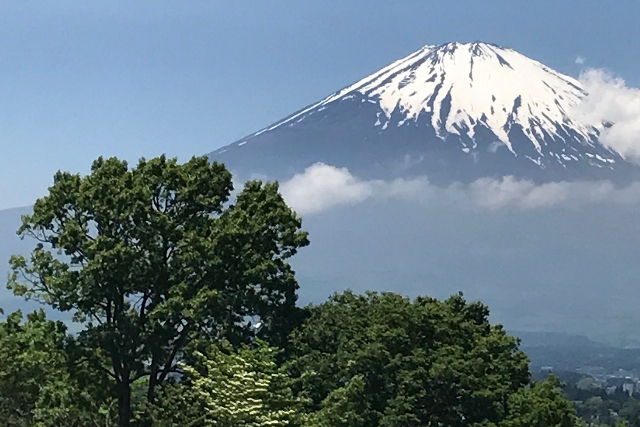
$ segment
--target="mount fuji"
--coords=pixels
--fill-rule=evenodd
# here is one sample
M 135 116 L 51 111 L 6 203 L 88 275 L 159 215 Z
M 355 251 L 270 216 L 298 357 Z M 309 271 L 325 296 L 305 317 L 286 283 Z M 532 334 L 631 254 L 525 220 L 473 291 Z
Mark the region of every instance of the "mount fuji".
M 616 345 L 640 345 L 639 287 L 640 219 L 637 212 L 640 196 L 638 181 L 638 167 L 604 143 L 616 123 L 582 122 L 581 102 L 589 96 L 581 83 L 515 51 L 484 43 L 453 44 L 426 46 L 359 81 L 255 133 L 209 154 L 211 159 L 224 162 L 239 181 L 255 177 L 279 180 L 300 189 L 307 203 L 337 199 L 345 195 L 367 196 L 314 215 L 301 214 L 312 244 L 291 261 L 300 285 L 300 303 L 324 301 L 329 294 L 348 288 L 358 293 L 366 290 L 399 292 L 408 296 L 427 295 L 442 299 L 459 290 L 472 300 L 479 300 L 491 307 L 492 319 L 513 330 L 578 333 Z M 448 203 L 447 195 L 474 203 L 478 181 L 499 189 L 498 200 L 508 200 L 524 188 L 534 201 L 560 197 L 601 200 L 611 188 L 604 179 L 620 185 L 620 203 L 603 202 L 559 208 L 466 209 L 464 204 Z M 0 212 L 0 272 L 5 275 L 9 254 L 27 254 L 34 242 L 21 241 L 14 235 L 27 208 Z M 316 163 L 347 170 L 355 177 L 333 192 L 332 181 L 321 174 L 306 180 L 290 179 Z M 0 306 L 7 311 L 31 307 L 0 290 Z M 390 189 L 398 190 L 399 198 L 384 198 Z M 500 179 L 507 176 L 515 178 L 503 188 Z M 403 196 L 415 194 L 422 202 Z M 634 196 L 634 204 L 624 201 Z
M 427 46 L 251 135 L 210 153 L 210 158 L 224 162 L 233 171 L 243 176 L 261 175 L 277 179 L 286 179 L 317 162 L 347 169 L 362 178 L 391 178 L 426 174 L 433 183 L 470 182 L 482 177 L 513 176 L 538 182 L 591 179 L 627 182 L 637 176 L 637 168 L 618 153 L 598 141 L 604 128 L 616 125 L 608 122 L 595 127 L 581 122 L 576 108 L 587 94 L 578 80 L 560 73 L 511 49 L 475 42 Z

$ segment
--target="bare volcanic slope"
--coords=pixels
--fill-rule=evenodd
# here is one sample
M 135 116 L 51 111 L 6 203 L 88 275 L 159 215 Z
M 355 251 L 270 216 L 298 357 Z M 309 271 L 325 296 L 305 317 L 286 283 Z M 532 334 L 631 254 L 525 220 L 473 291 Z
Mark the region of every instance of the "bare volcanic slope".
M 511 49 L 478 42 L 425 46 L 404 58 L 260 131 L 211 153 L 209 157 L 226 163 L 231 169 L 244 175 L 259 174 L 283 180 L 317 162 L 347 168 L 360 177 L 385 178 L 427 174 L 433 182 L 471 181 L 480 177 L 509 175 L 541 181 L 584 179 L 628 180 L 637 173 L 636 168 L 614 151 L 597 142 L 601 129 L 582 124 L 575 116 L 575 107 L 586 94 L 579 82 Z

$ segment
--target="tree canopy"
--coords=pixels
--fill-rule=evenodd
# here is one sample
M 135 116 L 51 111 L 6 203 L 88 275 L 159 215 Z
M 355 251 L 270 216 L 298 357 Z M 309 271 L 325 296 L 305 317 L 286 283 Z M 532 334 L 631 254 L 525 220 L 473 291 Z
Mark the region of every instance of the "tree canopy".
M 95 399 L 99 394 L 94 387 L 100 385 L 87 383 L 86 366 L 76 358 L 78 354 L 73 341 L 66 331 L 66 326 L 61 322 L 56 322 L 46 319 L 43 310 L 28 314 L 24 320 L 21 312 L 15 312 L 9 315 L 6 320 L 0 323 L 0 425 L 20 427 L 44 427 L 51 426 L 70 427 L 83 426 L 108 419 L 110 415 L 109 406 L 100 406 L 108 399 Z
M 183 164 L 162 156 L 149 160 L 142 159 L 134 168 L 115 158 L 95 160 L 87 176 L 57 172 L 47 195 L 36 202 L 31 215 L 25 216 L 18 234 L 31 237 L 39 242 L 29 258 L 14 256 L 11 261 L 13 271 L 8 284 L 15 294 L 40 301 L 62 311 L 71 311 L 84 328 L 79 337 L 86 347 L 99 349 L 99 356 L 110 362 L 102 370 L 116 382 L 120 425 L 126 427 L 131 417 L 131 384 L 141 378 L 148 378 L 148 399 L 153 400 L 156 387 L 179 369 L 177 364 L 185 348 L 193 338 L 226 339 L 234 343 L 246 341 L 253 333 L 248 319 L 260 319 L 265 325 L 261 332 L 266 339 L 288 333 L 282 320 L 295 308 L 297 283 L 287 259 L 308 243 L 307 234 L 301 230 L 301 219 L 288 207 L 278 192 L 278 184 L 249 181 L 231 202 L 230 198 L 233 187 L 231 175 L 222 164 L 211 162 L 205 157 L 195 157 Z
M 561 382 L 553 375 L 546 379 L 535 383 L 530 388 L 521 388 L 510 396 L 508 400 L 508 411 L 503 420 L 499 423 L 499 427 L 579 427 L 585 425 L 576 415 L 571 403 L 561 395 Z
M 422 297 L 413 300 L 391 293 L 357 295 L 347 292 L 335 295 L 327 302 L 311 309 L 311 315 L 292 337 L 293 355 L 289 367 L 294 377 L 298 378 L 298 391 L 311 402 L 307 408 L 319 426 L 407 426 L 432 425 L 465 426 L 475 423 L 500 421 L 506 413 L 509 396 L 529 382 L 528 359 L 517 347 L 517 341 L 505 333 L 501 326 L 489 324 L 487 307 L 477 302 L 467 303 L 460 294 L 443 301 Z
M 236 349 L 224 341 L 218 344 L 210 345 L 205 353 L 195 352 L 196 359 L 193 365 L 183 365 L 185 375 L 180 383 L 168 385 L 163 389 L 157 403 L 155 413 L 155 426 L 168 426 L 233 427 L 237 426 L 254 427 L 285 427 L 301 423 L 300 400 L 294 397 L 291 388 L 291 381 L 282 368 L 277 365 L 275 357 L 279 350 L 268 346 L 264 341 L 257 340 L 251 347 L 244 344 Z

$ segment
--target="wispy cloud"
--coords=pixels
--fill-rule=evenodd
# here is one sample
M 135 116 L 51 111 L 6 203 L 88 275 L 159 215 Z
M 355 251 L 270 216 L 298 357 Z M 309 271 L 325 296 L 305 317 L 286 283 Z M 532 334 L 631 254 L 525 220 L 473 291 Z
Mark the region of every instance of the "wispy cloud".
M 529 180 L 519 180 L 511 176 L 506 176 L 501 179 L 483 178 L 476 181 L 468 187 L 469 194 L 477 206 L 492 209 L 507 207 L 514 207 L 522 209 L 533 209 L 563 206 L 568 207 L 575 207 L 588 204 L 603 203 L 633 204 L 640 203 L 640 184 L 635 183 L 625 188 L 617 188 L 610 181 L 554 182 L 537 185 Z
M 577 56 L 576 60 L 575 58 L 575 63 L 578 64 L 584 64 L 586 60 L 587 59 L 581 56 Z
M 447 187 L 439 187 L 433 184 L 425 177 L 387 181 L 381 180 L 361 180 L 354 176 L 346 169 L 342 169 L 323 164 L 316 164 L 281 185 L 281 193 L 289 205 L 302 215 L 312 215 L 342 205 L 356 204 L 369 200 L 401 200 L 422 203 L 456 203 L 467 207 L 493 210 L 504 208 L 514 208 L 523 210 L 562 207 L 572 208 L 584 205 L 597 203 L 640 204 L 640 183 L 636 183 L 624 188 L 618 188 L 608 181 L 556 182 L 537 185 L 530 181 L 517 179 L 511 176 L 504 177 L 500 179 L 483 178 L 467 185 L 457 183 Z
M 597 127 L 601 130 L 600 141 L 629 159 L 636 162 L 640 162 L 640 89 L 628 87 L 623 79 L 615 77 L 605 71 L 597 69 L 589 69 L 582 73 L 579 78 L 588 94 L 584 101 L 576 107 L 576 118 L 587 124 Z

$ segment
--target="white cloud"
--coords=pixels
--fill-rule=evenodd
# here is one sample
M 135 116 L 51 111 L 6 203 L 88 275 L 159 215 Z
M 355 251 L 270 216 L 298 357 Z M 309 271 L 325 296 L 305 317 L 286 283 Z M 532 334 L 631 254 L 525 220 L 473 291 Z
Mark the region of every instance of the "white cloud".
M 580 56 L 579 56 L 575 59 L 575 63 L 578 64 L 584 64 L 586 60 L 584 57 Z
M 302 215 L 315 213 L 339 205 L 357 203 L 365 200 L 373 195 L 372 183 L 360 181 L 351 175 L 347 169 L 340 169 L 319 163 L 306 169 L 304 173 L 295 175 L 292 179 L 282 184 L 280 188 L 281 193 L 289 205 Z
M 605 71 L 596 69 L 589 69 L 582 73 L 579 79 L 583 85 L 588 95 L 576 109 L 577 118 L 584 123 L 597 127 L 601 132 L 600 141 L 607 146 L 633 161 L 640 162 L 640 89 L 628 87 L 623 79 L 614 77 Z M 602 125 L 607 123 L 613 124 L 610 128 Z
M 530 209 L 561 206 L 577 206 L 592 203 L 615 202 L 640 202 L 640 189 L 628 187 L 624 190 L 618 189 L 609 181 L 576 182 L 554 182 L 537 185 L 530 181 L 516 179 L 510 175 L 499 180 L 488 178 L 483 178 L 476 181 L 469 186 L 470 193 L 474 201 L 478 206 L 493 209 L 512 206 L 522 209 Z
M 341 169 L 323 164 L 316 164 L 281 185 L 281 193 L 289 205 L 301 215 L 311 215 L 341 205 L 361 203 L 367 200 L 400 200 L 421 203 L 456 203 L 468 207 L 493 210 L 504 208 L 513 208 L 525 210 L 558 207 L 566 207 L 571 208 L 594 203 L 640 204 L 640 183 L 635 183 L 624 188 L 616 188 L 610 181 L 556 182 L 537 185 L 531 181 L 517 179 L 509 175 L 501 179 L 483 178 L 468 185 L 457 183 L 445 188 L 431 184 L 425 176 L 412 179 L 397 179 L 392 181 L 374 180 L 365 181 L 352 176 L 347 169 Z

